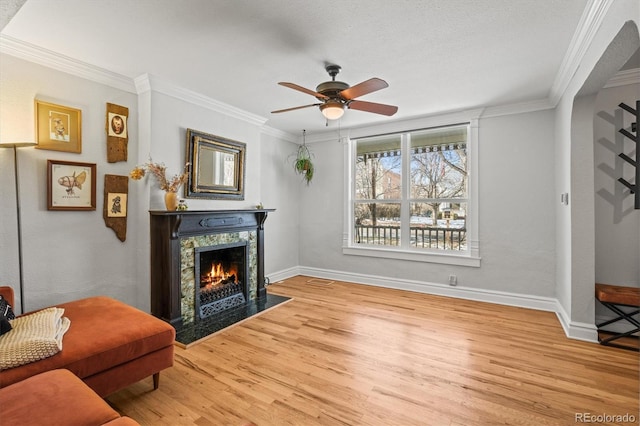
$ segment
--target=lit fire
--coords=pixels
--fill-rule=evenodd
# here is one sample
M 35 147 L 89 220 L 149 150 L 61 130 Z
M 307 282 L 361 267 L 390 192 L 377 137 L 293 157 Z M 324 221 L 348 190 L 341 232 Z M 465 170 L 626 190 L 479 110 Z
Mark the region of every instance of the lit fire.
M 205 286 L 208 287 L 214 287 L 225 284 L 232 283 L 237 283 L 238 275 L 237 265 L 233 264 L 226 269 L 224 267 L 221 263 L 213 263 L 210 272 L 206 273 L 201 276 L 201 287 Z

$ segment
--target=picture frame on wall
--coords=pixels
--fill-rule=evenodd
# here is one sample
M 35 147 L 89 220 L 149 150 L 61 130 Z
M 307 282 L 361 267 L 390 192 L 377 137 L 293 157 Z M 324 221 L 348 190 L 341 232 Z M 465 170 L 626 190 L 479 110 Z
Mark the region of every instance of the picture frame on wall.
M 107 144 L 107 162 L 112 163 L 123 161 L 127 161 L 128 157 L 128 122 L 129 108 L 107 102 L 106 107 L 106 122 Z
M 69 152 L 74 153 L 81 153 L 82 147 L 81 127 L 82 115 L 81 110 L 73 108 L 35 100 L 35 106 L 36 138 L 38 143 L 35 148 L 40 149 Z
M 120 217 L 127 218 L 127 201 L 128 193 L 116 193 L 108 192 L 107 195 L 107 217 L 111 217 L 115 218 Z
M 245 172 L 245 162 L 246 144 L 241 142 L 191 129 L 187 129 L 186 157 L 191 167 L 185 191 L 186 198 L 220 199 L 231 200 L 244 200 L 245 194 L 244 184 Z
M 53 160 L 47 160 L 47 210 L 76 210 L 80 211 L 87 210 L 96 210 L 96 164 Z

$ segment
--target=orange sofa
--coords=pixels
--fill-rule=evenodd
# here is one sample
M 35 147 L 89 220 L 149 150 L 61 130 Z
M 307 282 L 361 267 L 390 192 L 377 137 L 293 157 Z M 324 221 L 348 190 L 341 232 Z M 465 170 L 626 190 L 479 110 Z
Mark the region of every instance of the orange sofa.
M 63 338 L 61 351 L 50 357 L 24 365 L 0 371 L 0 389 L 44 372 L 57 369 L 67 369 L 81 379 L 102 398 L 147 377 L 153 376 L 154 389 L 158 388 L 160 371 L 173 365 L 175 330 L 171 325 L 151 315 L 116 300 L 102 296 L 97 296 L 57 305 L 56 307 L 65 309 L 64 316 L 70 319 L 70 326 Z M 13 306 L 14 297 L 13 290 L 9 287 L 0 287 L 0 292 L 9 302 Z
M 43 425 L 54 426 L 82 426 L 95 425 L 122 426 L 140 426 L 137 422 L 128 417 L 123 417 L 111 407 L 76 376 L 66 369 L 48 371 L 28 378 L 19 382 L 0 389 L 1 424 L 6 425 L 35 426 Z

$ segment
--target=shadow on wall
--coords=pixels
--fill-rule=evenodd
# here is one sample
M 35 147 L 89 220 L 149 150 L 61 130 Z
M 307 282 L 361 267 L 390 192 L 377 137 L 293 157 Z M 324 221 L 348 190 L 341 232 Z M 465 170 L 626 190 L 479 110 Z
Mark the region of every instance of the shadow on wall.
M 596 193 L 609 203 L 613 208 L 613 222 L 617 224 L 634 211 L 633 200 L 630 190 L 617 181 L 621 177 L 625 177 L 625 171 L 629 168 L 624 166 L 627 163 L 618 155 L 621 153 L 629 152 L 633 149 L 631 141 L 621 134 L 618 130 L 624 128 L 624 117 L 625 111 L 621 108 L 617 108 L 612 114 L 606 111 L 599 111 L 596 116 L 605 121 L 611 125 L 611 130 L 612 140 L 605 137 L 599 139 L 597 143 L 611 152 L 611 159 L 597 165 L 597 168 L 611 178 L 615 183 L 613 192 L 605 188 L 600 188 Z M 631 132 L 631 126 L 627 126 L 626 130 Z

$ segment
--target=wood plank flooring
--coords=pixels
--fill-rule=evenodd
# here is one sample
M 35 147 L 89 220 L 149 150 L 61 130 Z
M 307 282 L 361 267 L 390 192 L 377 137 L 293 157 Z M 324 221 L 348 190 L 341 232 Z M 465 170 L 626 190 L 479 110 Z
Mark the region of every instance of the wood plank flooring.
M 115 409 L 145 425 L 284 425 L 561 425 L 575 424 L 578 416 L 634 416 L 635 423 L 625 423 L 623 418 L 609 417 L 607 424 L 639 424 L 639 355 L 635 352 L 567 339 L 554 313 L 531 310 L 298 276 L 268 287 L 270 293 L 294 298 L 290 301 L 226 330 L 188 349 L 175 348 L 175 366 L 161 373 L 160 388 L 153 392 L 150 378 L 106 398 Z

